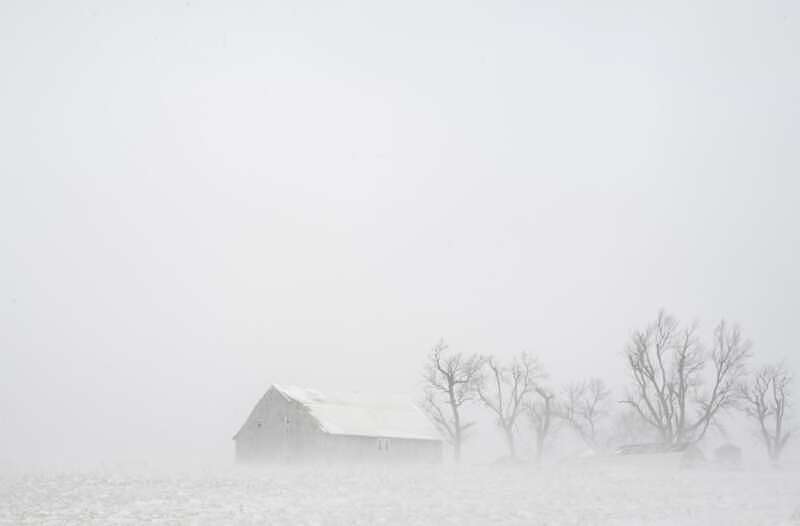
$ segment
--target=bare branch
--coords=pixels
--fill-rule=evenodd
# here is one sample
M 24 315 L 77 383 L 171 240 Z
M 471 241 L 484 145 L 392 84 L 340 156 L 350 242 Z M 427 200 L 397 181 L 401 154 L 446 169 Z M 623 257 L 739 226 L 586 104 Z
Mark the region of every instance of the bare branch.
M 635 332 L 625 352 L 632 383 L 628 396 L 620 402 L 631 407 L 642 420 L 656 430 L 664 443 L 694 442 L 702 439 L 723 411 L 736 407 L 740 399 L 740 385 L 745 372 L 745 364 L 750 356 L 750 342 L 744 340 L 738 327 L 729 327 L 724 321 L 716 326 L 710 353 L 705 352 L 698 339 L 696 324 L 682 328 L 674 318 L 661 311 L 654 322 L 643 331 Z M 703 392 L 705 366 L 709 360 L 713 366 L 709 390 Z
M 518 417 L 523 411 L 529 398 L 537 386 L 537 382 L 545 377 L 545 373 L 539 362 L 531 355 L 523 352 L 517 356 L 506 366 L 499 365 L 494 358 L 490 357 L 484 360 L 486 374 L 478 385 L 477 391 L 480 399 L 483 403 L 494 415 L 498 426 L 504 433 L 511 457 L 516 459 L 516 452 L 514 440 L 514 430 Z
M 465 437 L 465 432 L 473 423 L 463 421 L 460 409 L 467 402 L 474 399 L 480 378 L 483 359 L 476 355 L 466 356 L 460 353 L 447 353 L 448 347 L 443 341 L 439 341 L 431 352 L 423 372 L 423 380 L 425 387 L 425 398 L 422 404 L 423 408 L 453 446 L 455 459 L 460 461 L 461 447 Z
M 575 431 L 588 446 L 593 448 L 597 446 L 598 440 L 598 429 L 599 421 L 608 415 L 608 400 L 611 394 L 601 379 L 594 378 L 569 385 L 564 390 L 563 401 L 559 415 L 568 422 Z
M 792 434 L 791 430 L 786 429 L 787 416 L 787 410 L 790 406 L 790 390 L 793 378 L 783 364 L 760 367 L 753 375 L 748 385 L 739 385 L 739 394 L 744 402 L 743 409 L 746 415 L 757 422 L 760 440 L 764 446 L 771 461 L 775 463 L 779 462 L 782 453 Z

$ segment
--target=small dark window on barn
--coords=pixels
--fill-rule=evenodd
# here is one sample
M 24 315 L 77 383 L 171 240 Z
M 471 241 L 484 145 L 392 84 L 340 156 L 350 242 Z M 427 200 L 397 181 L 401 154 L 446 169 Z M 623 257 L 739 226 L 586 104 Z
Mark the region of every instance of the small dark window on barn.
M 257 426 L 258 428 L 262 427 L 262 422 L 257 422 Z

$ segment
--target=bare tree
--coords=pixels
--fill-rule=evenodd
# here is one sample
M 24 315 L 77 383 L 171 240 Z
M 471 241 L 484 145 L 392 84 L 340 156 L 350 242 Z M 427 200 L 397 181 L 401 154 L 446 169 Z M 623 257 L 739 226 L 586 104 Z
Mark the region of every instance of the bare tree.
M 554 418 L 556 413 L 555 394 L 543 387 L 537 386 L 534 390 L 534 395 L 530 401 L 525 405 L 534 431 L 536 442 L 536 462 L 540 463 L 543 455 L 546 439 L 550 435 Z
M 523 411 L 527 402 L 537 385 L 537 381 L 545 376 L 543 370 L 537 359 L 529 354 L 524 352 L 513 358 L 509 365 L 503 366 L 497 363 L 495 359 L 490 357 L 486 359 L 485 364 L 487 370 L 486 374 L 478 388 L 478 394 L 482 402 L 495 415 L 497 425 L 503 431 L 509 451 L 509 455 L 513 459 L 517 458 L 514 434 L 515 426 L 518 418 Z
M 564 398 L 560 414 L 590 448 L 598 447 L 599 422 L 609 415 L 608 404 L 611 392 L 600 378 L 592 378 L 566 386 L 564 392 Z
M 465 422 L 462 417 L 461 408 L 465 403 L 473 399 L 477 392 L 477 385 L 480 379 L 482 358 L 476 355 L 465 356 L 463 353 L 445 354 L 448 348 L 444 342 L 440 340 L 430 354 L 424 371 L 425 397 L 422 406 L 453 447 L 455 461 L 459 462 L 461 458 L 461 451 L 466 432 L 475 422 Z
M 666 444 L 697 441 L 703 438 L 722 411 L 734 407 L 739 399 L 740 385 L 745 372 L 744 365 L 750 354 L 750 342 L 744 340 L 738 327 L 730 327 L 723 321 L 716 326 L 710 353 L 705 352 L 696 335 L 696 326 L 681 328 L 676 320 L 662 311 L 654 322 L 643 331 L 635 331 L 626 350 L 626 360 L 632 379 L 632 389 L 622 403 L 632 407 L 636 414 L 657 431 L 661 441 Z M 710 379 L 703 374 L 708 361 L 714 368 Z M 707 382 L 710 388 L 703 389 Z
M 742 394 L 745 401 L 744 410 L 747 415 L 758 422 L 761 441 L 764 445 L 771 461 L 777 463 L 793 431 L 786 428 L 787 410 L 790 406 L 790 389 L 793 378 L 783 365 L 771 365 L 758 369 L 750 383 L 742 388 Z

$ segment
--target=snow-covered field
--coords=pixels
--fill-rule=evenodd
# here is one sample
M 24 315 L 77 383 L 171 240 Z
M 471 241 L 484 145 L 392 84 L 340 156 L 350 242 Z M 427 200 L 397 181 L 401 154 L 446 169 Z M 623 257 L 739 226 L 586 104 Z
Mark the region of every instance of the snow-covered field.
M 184 472 L 109 470 L 63 472 L 58 474 L 0 474 L 0 525 L 103 524 L 350 524 L 436 524 L 615 525 L 619 524 L 754 525 L 800 524 L 800 471 L 645 470 L 638 467 L 604 463 L 585 466 L 562 466 L 540 471 L 529 467 L 434 467 L 412 468 L 386 467 L 281 467 Z

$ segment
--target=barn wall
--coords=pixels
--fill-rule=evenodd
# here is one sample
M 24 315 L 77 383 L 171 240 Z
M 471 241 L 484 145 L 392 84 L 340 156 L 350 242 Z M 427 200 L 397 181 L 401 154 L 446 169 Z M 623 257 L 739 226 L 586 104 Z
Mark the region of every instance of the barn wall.
M 363 462 L 412 462 L 437 463 L 442 460 L 442 445 L 441 441 L 356 436 L 342 435 L 329 435 L 327 439 L 329 450 L 329 458 L 343 460 Z
M 287 400 L 276 390 L 270 389 L 255 407 L 245 424 L 236 437 L 236 455 L 237 461 L 247 462 L 258 461 L 283 460 L 288 461 L 305 458 L 316 453 L 320 448 L 320 442 L 326 438 L 319 428 L 317 423 L 302 405 L 296 402 Z

